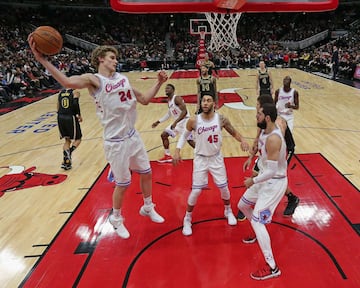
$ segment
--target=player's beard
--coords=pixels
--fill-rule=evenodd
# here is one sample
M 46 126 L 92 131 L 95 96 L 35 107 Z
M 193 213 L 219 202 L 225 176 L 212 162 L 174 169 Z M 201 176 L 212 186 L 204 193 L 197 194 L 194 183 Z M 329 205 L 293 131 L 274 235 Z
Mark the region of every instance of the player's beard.
M 261 129 L 266 129 L 267 125 L 265 119 L 261 122 L 256 124 L 258 125 L 257 126 Z
M 214 109 L 214 105 L 212 104 L 208 106 L 208 110 L 206 111 L 205 112 L 204 108 L 207 109 L 204 107 L 202 107 L 203 113 L 206 114 L 210 114 Z

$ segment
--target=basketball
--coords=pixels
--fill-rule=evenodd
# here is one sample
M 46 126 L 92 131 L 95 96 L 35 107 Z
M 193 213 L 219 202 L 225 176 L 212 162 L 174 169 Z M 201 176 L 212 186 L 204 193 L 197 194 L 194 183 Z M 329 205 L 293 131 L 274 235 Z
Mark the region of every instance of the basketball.
M 60 33 L 54 28 L 50 26 L 40 26 L 34 31 L 32 35 L 34 41 L 36 45 L 36 49 L 41 53 L 45 55 L 53 55 L 58 53 L 61 51 L 63 43 L 63 39 Z

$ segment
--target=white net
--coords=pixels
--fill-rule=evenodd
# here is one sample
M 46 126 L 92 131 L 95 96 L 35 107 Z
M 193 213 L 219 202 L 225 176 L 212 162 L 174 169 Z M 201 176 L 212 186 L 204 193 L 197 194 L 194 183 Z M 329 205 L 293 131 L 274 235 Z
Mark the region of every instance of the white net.
M 208 12 L 210 13 L 205 13 L 206 18 L 210 25 L 211 29 L 211 37 L 210 44 L 208 49 L 215 52 L 223 50 L 227 50 L 231 48 L 238 48 L 239 46 L 236 35 L 237 27 L 238 22 L 241 16 L 241 13 L 230 13 L 226 14 L 222 13 Z

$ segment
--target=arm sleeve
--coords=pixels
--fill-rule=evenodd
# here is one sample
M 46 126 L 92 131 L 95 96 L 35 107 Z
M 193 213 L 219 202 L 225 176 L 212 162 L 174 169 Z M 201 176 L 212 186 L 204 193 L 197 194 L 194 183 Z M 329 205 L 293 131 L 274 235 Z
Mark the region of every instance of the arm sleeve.
M 192 131 L 190 131 L 186 129 L 185 129 L 183 133 L 181 135 L 178 141 L 176 148 L 181 149 L 183 148 L 181 147 L 183 147 L 185 143 L 187 138 L 188 138 Z
M 158 120 L 160 123 L 165 122 L 168 118 L 169 120 L 170 115 L 170 111 L 168 111 L 168 113 L 163 116 L 163 117 Z
M 278 161 L 268 160 L 266 160 L 265 170 L 260 174 L 257 176 L 253 178 L 253 182 L 256 183 L 264 182 L 270 179 L 276 175 L 276 172 L 278 168 Z

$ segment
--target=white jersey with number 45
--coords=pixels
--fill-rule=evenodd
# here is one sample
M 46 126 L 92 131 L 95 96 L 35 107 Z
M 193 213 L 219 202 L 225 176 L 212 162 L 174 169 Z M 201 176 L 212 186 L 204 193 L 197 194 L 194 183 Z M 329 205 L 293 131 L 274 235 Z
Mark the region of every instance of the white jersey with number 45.
M 213 118 L 209 120 L 202 119 L 201 113 L 197 115 L 197 120 L 195 134 L 195 143 L 196 141 L 195 150 L 195 154 L 205 156 L 212 156 L 217 154 L 220 152 L 222 143 L 222 135 L 221 130 L 222 130 L 220 122 L 220 117 L 218 113 L 215 113 Z

